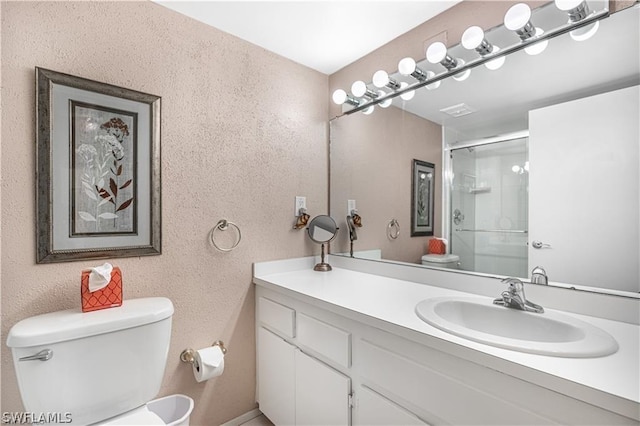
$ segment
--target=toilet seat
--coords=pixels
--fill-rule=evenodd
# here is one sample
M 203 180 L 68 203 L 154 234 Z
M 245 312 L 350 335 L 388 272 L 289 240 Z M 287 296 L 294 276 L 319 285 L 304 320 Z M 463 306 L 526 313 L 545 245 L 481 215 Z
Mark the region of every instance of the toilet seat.
M 104 422 L 95 423 L 93 426 L 121 425 L 122 426 L 129 425 L 127 426 L 142 425 L 166 425 L 166 423 L 155 413 L 148 409 L 147 405 L 135 409 L 109 419 Z

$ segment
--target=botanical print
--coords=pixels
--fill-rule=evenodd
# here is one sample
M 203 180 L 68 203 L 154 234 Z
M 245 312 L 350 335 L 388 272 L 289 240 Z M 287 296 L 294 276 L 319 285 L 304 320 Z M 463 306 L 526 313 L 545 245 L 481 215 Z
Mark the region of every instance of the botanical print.
M 126 234 L 133 234 L 137 233 L 136 196 L 136 145 L 137 113 L 118 110 L 71 101 L 71 139 L 72 173 L 71 196 L 71 221 L 70 236 L 80 236 Z
M 432 173 L 422 170 L 418 170 L 417 201 L 416 205 L 417 215 L 417 226 L 430 226 L 430 210 Z

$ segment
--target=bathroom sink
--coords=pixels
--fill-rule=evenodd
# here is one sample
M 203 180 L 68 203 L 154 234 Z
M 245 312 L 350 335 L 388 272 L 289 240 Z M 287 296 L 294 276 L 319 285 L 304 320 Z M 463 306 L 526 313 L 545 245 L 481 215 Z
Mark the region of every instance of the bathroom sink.
M 613 337 L 601 329 L 588 323 L 557 312 L 531 313 L 494 305 L 490 299 L 472 298 L 457 298 L 445 297 L 426 299 L 417 304 L 415 309 L 418 316 L 427 323 L 446 332 L 471 340 L 498 347 L 522 352 L 561 357 L 600 357 L 615 353 L 619 346 Z

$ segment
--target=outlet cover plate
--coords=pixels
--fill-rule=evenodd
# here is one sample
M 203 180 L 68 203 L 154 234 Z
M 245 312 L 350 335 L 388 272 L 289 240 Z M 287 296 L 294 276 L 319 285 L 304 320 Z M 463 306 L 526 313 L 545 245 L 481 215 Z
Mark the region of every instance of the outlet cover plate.
M 294 216 L 299 216 L 300 214 L 299 212 L 301 208 L 307 209 L 306 208 L 306 197 L 304 196 L 296 196 L 295 199 L 295 205 Z

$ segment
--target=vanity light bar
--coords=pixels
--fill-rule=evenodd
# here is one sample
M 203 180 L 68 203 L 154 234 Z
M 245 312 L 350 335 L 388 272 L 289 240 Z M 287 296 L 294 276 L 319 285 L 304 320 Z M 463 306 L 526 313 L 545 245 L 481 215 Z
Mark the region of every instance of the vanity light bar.
M 369 107 L 383 102 L 387 104 L 397 97 L 427 86 L 435 88 L 439 82 L 451 76 L 459 76 L 458 80 L 466 78 L 471 69 L 482 64 L 486 64 L 499 58 L 504 59 L 507 55 L 523 49 L 531 48 L 536 44 L 548 43 L 549 39 L 590 26 L 595 26 L 603 19 L 611 15 L 607 6 L 597 12 L 592 12 L 581 3 L 568 10 L 569 20 L 566 24 L 546 32 L 536 31 L 535 35 L 529 37 L 514 45 L 500 49 L 494 47 L 491 52 L 483 56 L 480 52 L 479 57 L 466 63 L 462 60 L 450 57 L 445 52 L 445 56 L 440 62 L 447 70 L 439 74 L 430 76 L 426 70 L 427 79 L 422 79 L 412 76 L 418 80 L 412 84 L 402 85 L 389 77 L 387 73 L 383 71 L 390 80 L 385 86 L 393 89 L 393 91 L 369 100 L 364 99 L 356 105 L 352 101 L 360 101 L 347 96 L 345 102 L 353 105 L 355 107 L 342 113 L 348 115 L 365 110 L 371 111 Z M 531 33 L 532 29 L 526 30 L 525 28 L 531 19 L 528 19 L 516 29 L 522 34 Z M 563 10 L 561 6 L 562 2 L 573 3 L 579 3 L 578 0 L 555 0 L 555 4 L 558 9 Z M 586 16 L 580 20 L 576 21 L 572 20 L 579 16 Z M 486 52 L 489 46 L 485 45 L 481 49 Z M 451 66 L 453 61 L 457 62 L 456 66 Z M 406 98 L 412 95 L 405 95 Z M 524 17 L 528 17 L 525 12 Z M 446 60 L 447 65 L 443 64 Z

